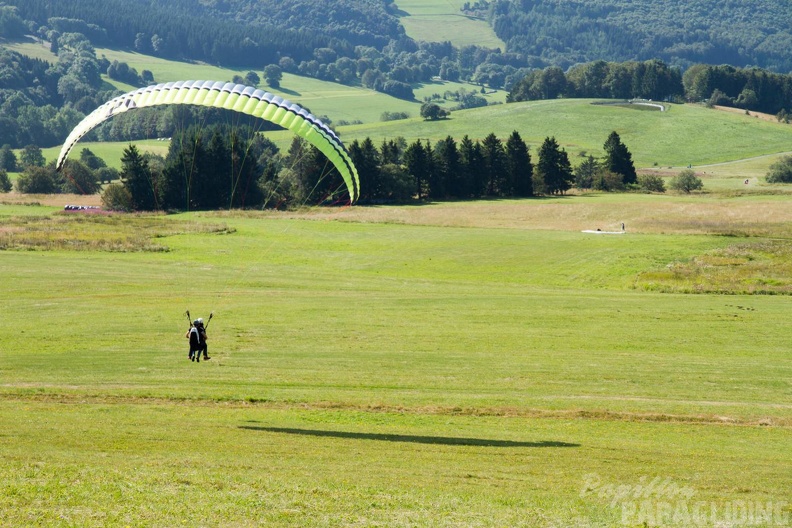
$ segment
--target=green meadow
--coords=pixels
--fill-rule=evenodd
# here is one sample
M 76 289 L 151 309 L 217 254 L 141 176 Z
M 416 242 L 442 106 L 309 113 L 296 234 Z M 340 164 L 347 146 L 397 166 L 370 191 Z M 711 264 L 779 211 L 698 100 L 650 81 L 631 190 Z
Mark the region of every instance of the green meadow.
M 465 2 L 461 0 L 398 0 L 396 3 L 401 13 L 400 22 L 409 36 L 417 40 L 432 42 L 450 41 L 455 47 L 463 47 L 469 45 L 476 45 L 491 48 L 505 49 L 505 43 L 496 36 L 491 26 L 485 20 L 464 15 L 460 10 Z
M 674 525 L 665 505 L 692 515 L 693 504 L 705 504 L 707 526 L 733 521 L 741 504 L 768 527 L 789 518 L 792 459 L 788 450 L 792 407 L 792 359 L 788 353 L 790 298 L 782 286 L 772 295 L 689 293 L 669 269 L 705 261 L 698 281 L 727 287 L 737 263 L 712 262 L 739 245 L 759 254 L 774 239 L 787 238 L 792 220 L 785 195 L 704 195 L 695 197 L 591 194 L 562 198 L 389 207 L 310 209 L 288 213 L 228 212 L 169 215 L 71 215 L 30 201 L 0 205 L 0 303 L 7 331 L 0 335 L 0 414 L 4 425 L 0 477 L 0 516 L 7 525 L 96 526 L 258 526 L 619 526 Z M 208 330 L 211 361 L 192 363 L 186 357 L 187 308 L 193 317 L 214 315 Z M 590 235 L 581 229 L 617 230 L 621 221 L 627 224 L 626 235 Z M 775 267 L 773 261 L 744 280 L 756 280 Z M 639 488 L 653 482 L 662 484 L 641 496 Z M 790 284 L 792 270 L 777 280 Z

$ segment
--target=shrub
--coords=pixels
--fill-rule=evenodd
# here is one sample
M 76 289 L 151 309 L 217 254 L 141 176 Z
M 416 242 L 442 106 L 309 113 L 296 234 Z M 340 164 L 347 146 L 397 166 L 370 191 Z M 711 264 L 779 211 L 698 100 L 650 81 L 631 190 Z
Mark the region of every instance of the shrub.
M 703 188 L 703 183 L 701 179 L 695 175 L 694 171 L 690 169 L 685 169 L 678 174 L 677 176 L 673 177 L 669 183 L 670 188 L 674 190 L 686 193 L 689 193 L 694 190 L 699 190 Z
M 405 112 L 396 112 L 384 111 L 380 117 L 380 121 L 390 121 L 406 119 L 410 118 L 409 113 Z
M 438 105 L 434 103 L 424 103 L 421 107 L 420 111 L 420 115 L 426 120 L 435 120 L 442 119 L 448 116 L 449 112 Z
M 123 184 L 117 183 L 107 185 L 101 197 L 101 201 L 104 208 L 110 210 L 127 212 L 133 210 L 132 196 L 128 189 Z
M 119 179 L 119 171 L 112 167 L 103 167 L 95 171 L 96 178 L 99 182 L 104 183 L 109 183 L 115 180 Z
M 792 156 L 784 156 L 771 165 L 767 174 L 766 179 L 768 183 L 792 183 Z
M 31 165 L 26 167 L 17 180 L 17 188 L 21 193 L 38 194 L 55 194 L 60 192 L 54 166 L 49 166 L 44 167 Z
M 69 160 L 63 168 L 62 192 L 66 193 L 81 194 L 95 194 L 100 191 L 100 187 L 96 179 L 94 172 L 83 163 L 79 161 Z
M 605 191 L 625 191 L 625 186 L 622 175 L 604 169 L 598 171 L 595 175 L 592 181 L 592 188 L 596 190 Z
M 639 175 L 638 178 L 639 189 L 648 192 L 653 192 L 664 193 L 666 190 L 664 180 L 660 176 L 654 175 Z

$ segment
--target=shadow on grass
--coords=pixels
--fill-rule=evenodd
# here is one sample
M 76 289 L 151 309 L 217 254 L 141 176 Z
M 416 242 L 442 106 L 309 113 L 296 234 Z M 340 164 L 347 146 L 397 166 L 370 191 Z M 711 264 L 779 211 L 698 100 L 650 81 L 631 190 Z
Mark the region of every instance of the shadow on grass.
M 281 93 L 292 96 L 298 96 L 303 95 L 299 92 L 291 89 L 285 88 L 283 86 L 279 86 L 279 87 L 273 89 Z
M 250 426 L 242 425 L 238 428 L 250 430 L 310 436 L 341 438 L 359 440 L 373 440 L 393 442 L 402 442 L 428 444 L 477 446 L 496 447 L 528 447 L 532 448 L 569 447 L 579 447 L 580 444 L 552 441 L 527 442 L 489 439 L 454 437 L 426 436 L 391 434 L 363 433 L 293 428 Z

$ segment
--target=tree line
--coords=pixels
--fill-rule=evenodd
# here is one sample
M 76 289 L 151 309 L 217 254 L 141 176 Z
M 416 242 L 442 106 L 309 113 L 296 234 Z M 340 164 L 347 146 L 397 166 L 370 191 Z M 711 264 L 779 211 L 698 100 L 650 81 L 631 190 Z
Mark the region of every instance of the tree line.
M 616 62 L 658 59 L 684 70 L 696 63 L 713 64 L 729 64 L 740 67 L 756 66 L 779 72 L 792 72 L 792 58 L 789 53 L 792 42 L 789 25 L 789 3 L 783 0 L 769 0 L 761 3 L 761 8 L 753 2 L 725 2 L 718 0 L 675 0 L 660 2 L 649 0 L 589 0 L 585 2 L 561 2 L 545 0 L 494 0 L 486 5 L 486 15 L 496 34 L 505 41 L 510 52 L 521 53 L 542 63 L 541 67 L 553 65 L 566 69 L 575 64 L 601 59 Z
M 111 169 L 88 149 L 82 149 L 79 159 L 68 159 L 61 173 L 55 172 L 53 163 L 46 165 L 40 149 L 32 146 L 24 149 L 18 161 L 8 147 L 0 148 L 0 160 L 9 168 L 23 169 L 17 183 L 18 191 L 30 193 L 73 192 L 78 194 L 100 192 L 100 183 L 114 182 L 104 188 L 103 201 L 108 208 L 120 210 L 201 210 L 231 208 L 293 207 L 308 204 L 348 202 L 340 176 L 320 151 L 296 137 L 287 152 L 282 154 L 275 145 L 249 126 L 210 125 L 188 127 L 171 140 L 167 157 L 140 152 L 133 144 L 123 152 L 121 172 Z M 386 139 L 377 147 L 370 138 L 350 143 L 349 152 L 360 177 L 360 204 L 401 203 L 426 200 L 437 201 L 563 194 L 573 187 L 615 191 L 638 187 L 639 183 L 630 153 L 615 131 L 608 137 L 604 146 L 606 154 L 602 161 L 590 157 L 574 170 L 568 155 L 553 136 L 545 138 L 534 158 L 518 131 L 514 131 L 504 140 L 490 132 L 482 141 L 465 136 L 459 141 L 450 136 L 434 143 L 420 139 L 409 143 L 403 138 Z
M 784 75 L 754 68 L 738 68 L 731 66 L 694 65 L 685 72 L 683 80 L 688 101 L 705 101 L 711 105 L 721 105 L 780 115 L 780 120 L 788 120 L 785 116 L 792 111 L 792 74 Z
M 658 60 L 639 62 L 610 63 L 601 60 L 572 66 L 566 72 L 555 66 L 534 70 L 514 85 L 507 98 L 508 102 L 564 97 L 629 99 L 636 98 L 670 101 L 705 102 L 709 105 L 721 105 L 780 115 L 788 122 L 788 115 L 792 110 L 792 74 L 779 74 L 756 68 L 741 68 L 725 65 L 716 66 L 701 64 L 693 65 L 682 74 L 677 68 L 673 68 Z
M 603 61 L 596 61 L 574 66 L 565 72 L 556 66 L 532 71 L 514 86 L 507 97 L 509 102 L 540 99 L 552 99 L 560 97 L 609 98 L 625 99 L 634 98 L 642 98 L 658 100 L 667 100 L 683 97 L 682 73 L 677 69 L 670 67 L 658 60 L 639 62 L 609 63 Z

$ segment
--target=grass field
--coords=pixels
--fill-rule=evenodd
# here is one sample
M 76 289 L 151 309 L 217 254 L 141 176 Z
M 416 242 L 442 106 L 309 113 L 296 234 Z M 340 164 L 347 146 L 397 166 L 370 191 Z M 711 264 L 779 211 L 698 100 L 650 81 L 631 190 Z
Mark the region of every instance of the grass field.
M 1 245 L 0 305 L 8 331 L 0 335 L 0 414 L 4 425 L 0 477 L 0 515 L 6 525 L 165 525 L 605 526 L 675 525 L 666 509 L 705 505 L 707 526 L 731 526 L 744 507 L 768 526 L 789 524 L 792 458 L 788 448 L 792 412 L 792 359 L 788 352 L 789 296 L 656 293 L 641 286 L 642 276 L 741 244 L 788 238 L 792 219 L 787 196 L 691 197 L 593 194 L 554 199 L 304 211 L 295 213 L 189 213 L 164 217 L 68 216 L 47 205 L 0 205 Z M 186 359 L 184 308 L 196 315 L 216 314 L 209 328 L 211 361 L 194 364 Z M 116 247 L 119 251 L 35 249 L 34 228 L 62 248 Z M 586 235 L 579 228 L 608 227 L 625 220 L 629 233 L 621 236 Z M 639 488 L 656 479 L 663 484 L 642 496 Z M 738 222 L 764 230 L 734 234 Z M 134 237 L 143 231 L 155 237 L 146 243 Z
M 412 120 L 360 125 L 342 128 L 344 139 L 370 136 L 376 142 L 385 137 L 403 136 L 411 141 L 421 138 L 439 139 L 449 135 L 459 139 L 466 134 L 475 139 L 482 139 L 491 132 L 505 139 L 512 130 L 518 130 L 533 152 L 537 151 L 545 137 L 554 136 L 567 151 L 574 165 L 581 152 L 602 156 L 602 146 L 610 131 L 617 131 L 630 150 L 637 167 L 686 167 L 689 163 L 695 166 L 736 160 L 774 153 L 789 151 L 792 138 L 792 127 L 710 109 L 695 105 L 674 105 L 668 112 L 648 112 L 626 108 L 590 104 L 591 100 L 562 99 L 508 104 L 454 112 L 448 120 L 430 122 L 417 119 Z M 708 137 L 717 138 L 718 148 L 714 148 Z
M 407 34 L 414 39 L 432 42 L 450 41 L 456 47 L 474 45 L 505 50 L 505 43 L 497 37 L 486 20 L 466 16 L 459 10 L 465 2 L 461 0 L 398 0 L 396 3 L 400 11 L 405 14 L 399 19 Z

